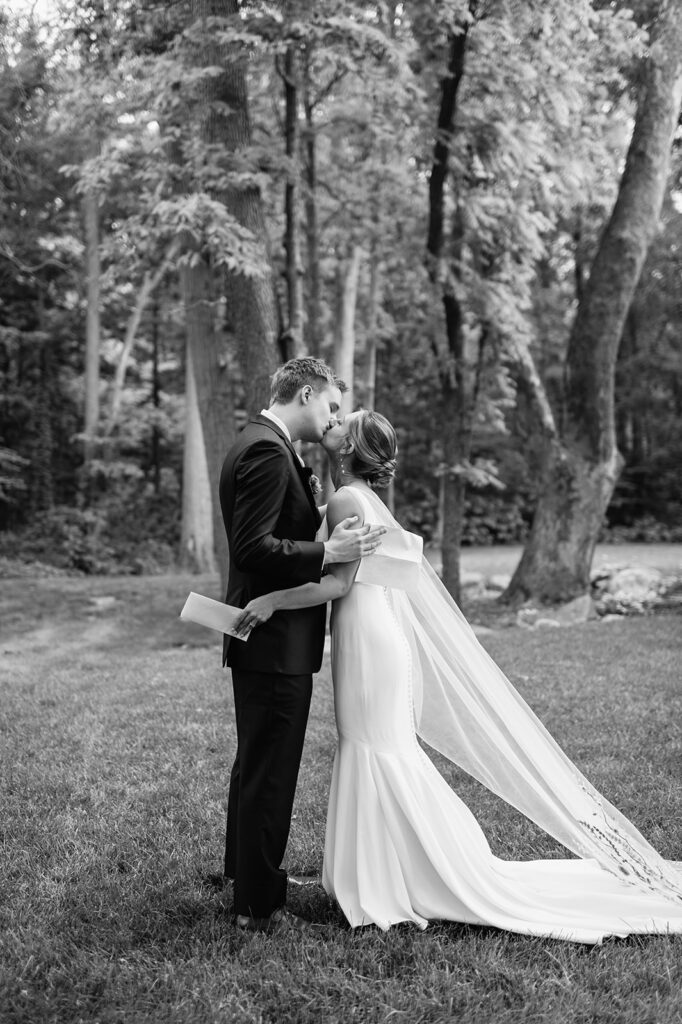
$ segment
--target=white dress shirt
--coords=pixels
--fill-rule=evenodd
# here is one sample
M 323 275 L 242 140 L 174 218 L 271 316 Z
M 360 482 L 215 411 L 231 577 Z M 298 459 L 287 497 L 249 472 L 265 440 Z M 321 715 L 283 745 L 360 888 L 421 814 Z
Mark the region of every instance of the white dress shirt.
M 289 429 L 285 423 L 275 414 L 268 409 L 262 409 L 260 414 L 275 423 L 285 435 L 289 441 L 293 444 Z M 305 465 L 304 461 L 298 452 L 296 453 L 301 465 Z
M 276 424 L 285 435 L 289 441 L 293 443 L 288 427 L 279 417 L 268 409 L 262 409 L 259 414 L 269 419 Z

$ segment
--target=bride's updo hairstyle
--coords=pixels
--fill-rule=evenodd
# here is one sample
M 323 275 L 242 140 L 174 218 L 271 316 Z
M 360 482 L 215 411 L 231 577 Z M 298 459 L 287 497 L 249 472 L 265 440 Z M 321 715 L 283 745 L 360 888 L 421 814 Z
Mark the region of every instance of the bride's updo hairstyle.
M 354 447 L 350 455 L 350 468 L 353 474 L 364 480 L 373 487 L 381 489 L 387 487 L 395 475 L 397 451 L 397 439 L 395 431 L 390 422 L 382 415 L 374 411 L 360 410 L 358 414 L 349 419 L 348 437 L 352 440 Z

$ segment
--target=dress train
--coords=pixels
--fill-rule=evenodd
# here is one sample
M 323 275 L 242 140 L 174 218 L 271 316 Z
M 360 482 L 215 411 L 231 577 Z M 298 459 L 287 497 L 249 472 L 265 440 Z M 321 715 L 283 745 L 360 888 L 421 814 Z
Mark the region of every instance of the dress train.
M 593 790 L 541 726 L 506 679 L 502 690 L 484 652 L 463 622 L 429 580 L 424 585 L 433 603 L 429 605 L 387 588 L 355 582 L 345 597 L 334 603 L 332 615 L 332 674 L 339 741 L 334 763 L 327 820 L 323 873 L 324 888 L 336 899 L 352 927 L 373 924 L 382 929 L 407 920 L 424 929 L 431 919 L 492 926 L 520 933 L 596 944 L 608 935 L 682 932 L 682 875 L 676 864 L 662 860 L 630 823 Z M 473 814 L 446 782 L 418 743 L 417 732 L 576 851 L 581 858 L 511 862 L 494 856 Z M 436 685 L 430 665 L 440 660 L 429 633 L 442 637 L 443 628 L 451 630 L 449 662 L 465 657 L 467 666 L 478 663 L 475 686 L 464 679 L 464 667 Z M 396 524 L 379 498 L 359 486 L 353 489 L 368 521 Z M 491 749 L 499 763 L 491 766 Z M 494 694 L 488 708 L 487 690 Z

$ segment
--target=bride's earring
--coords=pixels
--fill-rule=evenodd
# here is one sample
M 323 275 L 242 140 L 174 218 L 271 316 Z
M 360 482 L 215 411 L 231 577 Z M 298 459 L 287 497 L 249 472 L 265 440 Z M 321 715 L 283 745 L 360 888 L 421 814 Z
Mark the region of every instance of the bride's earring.
M 346 458 L 352 453 L 353 449 L 352 445 L 343 450 L 338 450 L 338 465 L 341 478 L 352 475 L 346 464 Z

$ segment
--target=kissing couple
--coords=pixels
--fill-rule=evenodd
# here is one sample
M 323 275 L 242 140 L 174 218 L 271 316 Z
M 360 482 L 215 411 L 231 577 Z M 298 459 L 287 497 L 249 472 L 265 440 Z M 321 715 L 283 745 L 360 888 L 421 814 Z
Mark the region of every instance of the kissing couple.
M 322 666 L 327 602 L 331 601 L 331 664 L 338 738 L 328 808 L 322 882 L 353 928 L 446 920 L 496 927 L 518 933 L 596 944 L 608 935 L 682 932 L 682 864 L 663 859 L 628 820 L 597 791 L 566 756 L 483 648 L 426 559 L 421 560 L 418 588 L 409 590 L 356 580 L 361 559 L 371 559 L 386 532 L 400 527 L 373 488 L 386 486 L 394 474 L 398 455 L 395 431 L 383 415 L 367 410 L 340 415 L 345 384 L 321 360 L 290 359 L 273 376 L 270 407 L 248 423 L 224 460 L 219 495 L 231 554 L 226 603 L 245 609 L 237 625 L 247 640 L 225 637 L 223 662 L 231 667 L 238 743 L 228 797 L 225 875 L 234 880 L 234 921 L 239 929 L 278 933 L 312 927 L 287 908 L 287 873 L 282 869 L 315 672 Z M 514 862 L 494 856 L 474 815 L 441 776 L 418 742 L 421 738 L 558 839 L 576 858 Z M 294 447 L 296 441 L 320 442 L 328 455 L 335 491 L 325 509 L 317 509 L 309 475 Z

